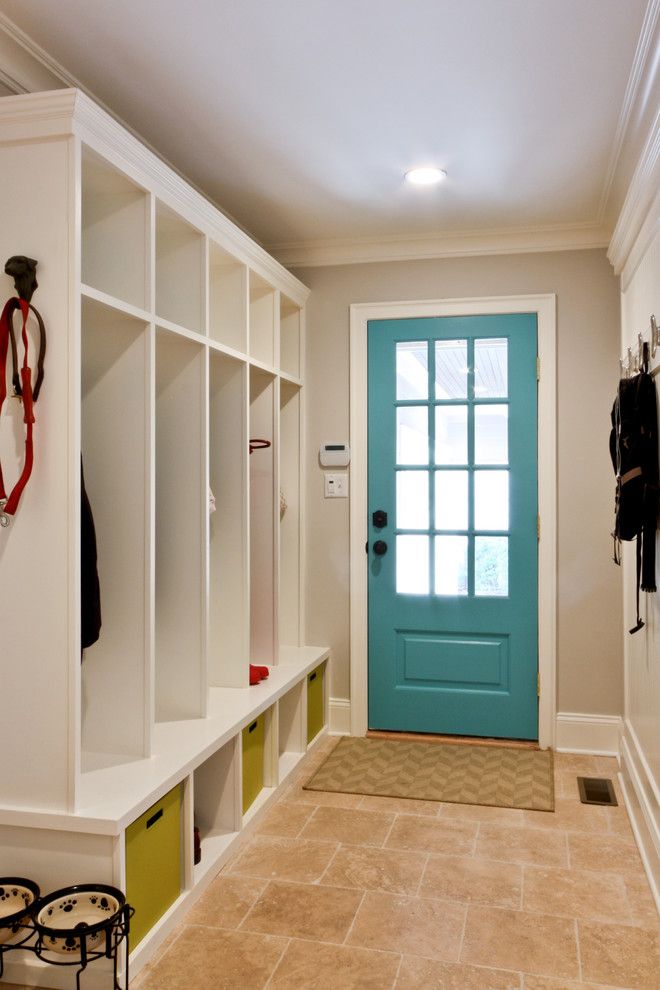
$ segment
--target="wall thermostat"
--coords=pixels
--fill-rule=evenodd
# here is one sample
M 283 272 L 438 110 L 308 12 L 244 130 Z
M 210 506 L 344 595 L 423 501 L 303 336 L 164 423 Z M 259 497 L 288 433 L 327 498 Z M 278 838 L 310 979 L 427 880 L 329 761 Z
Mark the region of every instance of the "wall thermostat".
M 350 461 L 350 449 L 348 445 L 343 443 L 329 443 L 321 445 L 319 453 L 321 466 L 326 467 L 345 467 L 349 465 Z

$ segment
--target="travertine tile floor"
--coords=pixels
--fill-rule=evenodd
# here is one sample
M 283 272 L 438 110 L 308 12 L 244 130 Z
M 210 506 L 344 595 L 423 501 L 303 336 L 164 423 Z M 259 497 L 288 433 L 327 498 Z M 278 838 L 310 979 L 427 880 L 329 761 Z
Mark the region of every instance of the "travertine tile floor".
M 161 949 L 156 959 L 131 983 L 132 990 L 577 990 L 581 988 L 660 988 L 660 924 L 623 805 L 613 809 L 580 805 L 575 780 L 577 774 L 617 776 L 614 759 L 556 755 L 556 809 L 555 814 L 303 791 L 301 785 L 337 741 L 328 738 L 306 757 L 281 797 Z

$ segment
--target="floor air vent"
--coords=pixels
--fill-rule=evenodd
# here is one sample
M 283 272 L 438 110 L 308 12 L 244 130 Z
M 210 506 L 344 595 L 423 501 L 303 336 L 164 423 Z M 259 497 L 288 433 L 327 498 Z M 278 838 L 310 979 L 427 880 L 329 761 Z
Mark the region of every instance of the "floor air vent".
M 619 806 L 617 801 L 611 779 L 605 778 L 598 778 L 578 777 L 577 779 L 581 802 L 585 804 Z

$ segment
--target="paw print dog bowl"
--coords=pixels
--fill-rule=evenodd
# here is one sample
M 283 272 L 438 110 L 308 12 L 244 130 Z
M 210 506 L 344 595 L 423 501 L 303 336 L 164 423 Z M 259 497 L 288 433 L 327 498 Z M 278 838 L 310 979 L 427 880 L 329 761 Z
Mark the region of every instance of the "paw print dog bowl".
M 23 929 L 25 923 L 28 919 L 32 907 L 39 898 L 40 890 L 37 884 L 29 879 L 17 877 L 0 877 L 0 946 L 16 938 Z
M 85 944 L 85 952 L 104 951 L 106 935 L 114 926 L 125 904 L 125 898 L 121 890 L 102 884 L 79 884 L 55 891 L 42 898 L 36 913 L 35 925 L 41 937 L 41 950 L 68 955 L 80 955 L 82 940 Z

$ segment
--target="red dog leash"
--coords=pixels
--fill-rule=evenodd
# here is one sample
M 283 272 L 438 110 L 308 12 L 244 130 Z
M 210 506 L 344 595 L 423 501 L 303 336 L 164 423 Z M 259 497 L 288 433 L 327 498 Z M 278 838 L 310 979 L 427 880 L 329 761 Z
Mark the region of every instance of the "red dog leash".
M 24 351 L 23 362 L 20 370 L 22 399 L 24 411 L 23 420 L 26 427 L 25 460 L 21 475 L 8 497 L 6 491 L 0 463 L 0 526 L 7 527 L 16 512 L 20 499 L 30 477 L 33 465 L 33 428 L 34 422 L 32 381 L 31 370 L 28 363 L 28 346 L 27 321 L 30 308 L 29 302 L 23 299 L 17 300 L 13 296 L 5 305 L 0 318 L 0 415 L 7 395 L 6 366 L 12 331 L 11 321 L 14 309 L 20 308 L 23 318 L 21 335 Z

